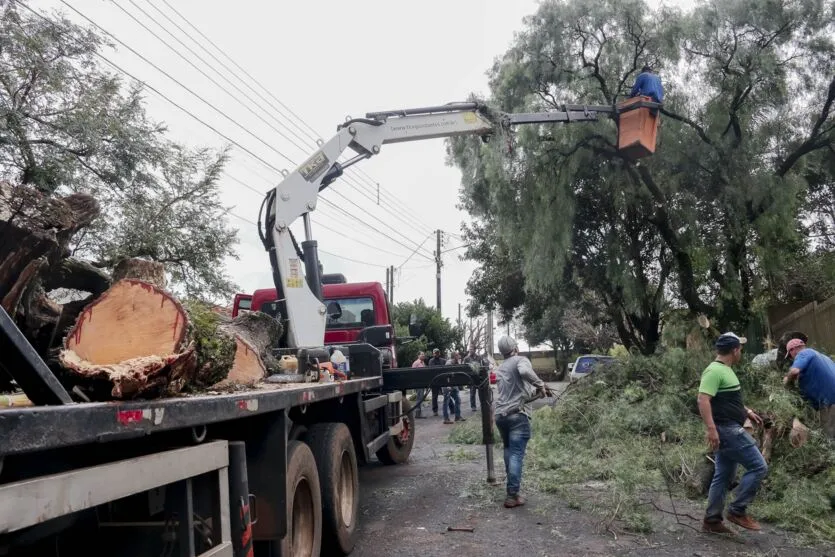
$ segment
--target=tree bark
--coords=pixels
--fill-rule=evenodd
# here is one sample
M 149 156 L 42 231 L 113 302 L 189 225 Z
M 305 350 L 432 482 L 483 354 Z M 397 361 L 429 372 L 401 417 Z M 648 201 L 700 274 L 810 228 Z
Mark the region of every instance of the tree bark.
M 240 315 L 230 322 L 220 325 L 220 329 L 229 334 L 233 335 L 236 340 L 237 348 L 233 365 L 226 378 L 214 386 L 221 387 L 232 385 L 244 385 L 256 383 L 264 378 L 268 372 L 278 372 L 278 363 L 271 351 L 281 337 L 282 327 L 278 320 L 264 313 L 258 312 L 248 312 Z
M 42 277 L 61 264 L 63 258 L 68 257 L 68 245 L 73 235 L 81 229 L 87 226 L 99 215 L 100 207 L 94 198 L 88 195 L 76 194 L 61 198 L 48 197 L 31 187 L 0 182 L 0 304 L 20 325 L 24 334 L 29 339 L 51 337 L 57 324 L 59 312 L 56 305 L 46 298 L 41 283 Z
M 167 286 L 167 279 L 165 273 L 165 268 L 163 264 L 159 262 L 138 258 L 127 258 L 121 260 L 116 264 L 112 273 L 112 279 L 114 282 L 122 279 L 135 279 L 150 283 L 164 290 Z

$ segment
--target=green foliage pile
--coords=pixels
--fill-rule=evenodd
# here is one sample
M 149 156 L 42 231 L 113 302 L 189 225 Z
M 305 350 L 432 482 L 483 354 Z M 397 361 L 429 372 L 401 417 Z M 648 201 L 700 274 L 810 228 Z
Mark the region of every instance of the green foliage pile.
M 700 374 L 713 355 L 674 349 L 655 357 L 631 356 L 570 386 L 553 407 L 545 407 L 535 412 L 526 462 L 525 488 L 559 495 L 572 507 L 586 507 L 583 485 L 596 492 L 589 508 L 600 510 L 608 524 L 617 519 L 630 531 L 645 532 L 653 529 L 652 502 L 669 509 L 667 497 L 688 497 L 705 503 L 700 487 L 711 475 L 704 429 L 695 404 Z M 771 418 L 778 428 L 789 426 L 795 416 L 812 429 L 807 444 L 797 449 L 790 446 L 787 430 L 775 440 L 768 475 L 751 510 L 754 516 L 795 532 L 812 541 L 835 541 L 835 445 L 826 440 L 818 427 L 818 418 L 795 391 L 785 390 L 776 367 L 757 369 L 746 363 L 737 368 L 746 405 Z M 480 429 L 468 423 L 456 427 L 450 435 L 450 443 L 481 443 Z
M 697 355 L 676 348 L 654 358 L 632 357 L 587 378 L 571 388 L 553 408 L 543 408 L 535 414 L 529 457 L 526 462 L 534 486 L 547 491 L 562 491 L 567 485 L 597 480 L 607 484 L 608 510 L 619 509 L 628 526 L 643 531 L 648 524 L 646 511 L 648 501 L 669 489 L 675 496 L 700 497 L 698 487 L 706 473 L 707 451 L 702 423 L 697 410 L 696 399 L 701 371 L 711 358 L 710 354 Z M 808 443 L 797 450 L 790 445 L 787 432 L 775 439 L 769 473 L 752 509 L 752 515 L 816 539 L 835 540 L 835 508 L 831 499 L 835 494 L 835 449 L 816 427 L 818 419 L 796 392 L 784 389 L 777 368 L 756 368 L 744 363 L 737 369 L 746 405 L 773 419 L 777 427 L 789 427 L 795 416 L 812 429 Z

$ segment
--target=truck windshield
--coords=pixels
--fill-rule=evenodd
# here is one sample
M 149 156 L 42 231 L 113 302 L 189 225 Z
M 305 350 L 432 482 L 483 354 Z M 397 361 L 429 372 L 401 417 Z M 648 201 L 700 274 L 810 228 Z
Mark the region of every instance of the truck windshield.
M 325 299 L 326 307 L 335 302 L 340 305 L 341 315 L 334 316 L 329 314 L 326 324 L 326 329 L 356 328 L 373 326 L 375 322 L 374 306 L 372 298 L 350 298 L 346 299 Z

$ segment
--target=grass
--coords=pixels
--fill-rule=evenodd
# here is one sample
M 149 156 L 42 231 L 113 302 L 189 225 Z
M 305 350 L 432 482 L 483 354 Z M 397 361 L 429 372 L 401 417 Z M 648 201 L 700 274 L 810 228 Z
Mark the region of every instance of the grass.
M 463 447 L 459 447 L 450 451 L 446 454 L 446 458 L 450 461 L 455 462 L 460 462 L 471 461 L 477 459 L 479 455 L 475 452 L 467 449 Z
M 652 358 L 632 356 L 606 371 L 589 377 L 566 393 L 555 407 L 536 410 L 533 422 L 533 433 L 525 463 L 525 488 L 561 496 L 569 506 L 598 513 L 603 527 L 610 528 L 615 520 L 624 529 L 641 533 L 653 530 L 652 503 L 665 504 L 669 497 L 693 499 L 704 505 L 704 485 L 712 476 L 712 465 L 708 461 L 703 427 L 695 404 L 700 374 L 713 355 L 672 350 Z M 769 473 L 751 510 L 754 516 L 791 531 L 808 542 L 835 542 L 835 448 L 820 432 L 815 414 L 795 392 L 782 387 L 780 373 L 774 368 L 756 369 L 744 364 L 738 370 L 746 404 L 771 419 L 781 433 L 775 440 Z M 451 431 L 450 442 L 471 445 L 481 442 L 480 428 L 465 422 Z M 808 443 L 799 449 L 789 444 L 787 432 L 795 416 L 812 429 Z

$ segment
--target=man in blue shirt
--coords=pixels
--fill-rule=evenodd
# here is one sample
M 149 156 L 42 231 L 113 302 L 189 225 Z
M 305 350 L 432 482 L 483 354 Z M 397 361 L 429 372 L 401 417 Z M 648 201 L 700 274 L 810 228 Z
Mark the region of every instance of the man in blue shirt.
M 835 362 L 827 356 L 807 347 L 801 339 L 792 339 L 786 344 L 787 358 L 793 358 L 790 370 L 784 378 L 784 384 L 789 385 L 796 380 L 801 394 L 814 408 L 819 410 L 823 430 L 829 438 L 835 440 Z
M 650 66 L 647 65 L 642 68 L 641 72 L 637 77 L 629 95 L 631 97 L 642 96 L 646 96 L 651 98 L 653 102 L 659 103 L 663 103 L 663 88 L 661 80 L 657 74 L 653 72 Z

